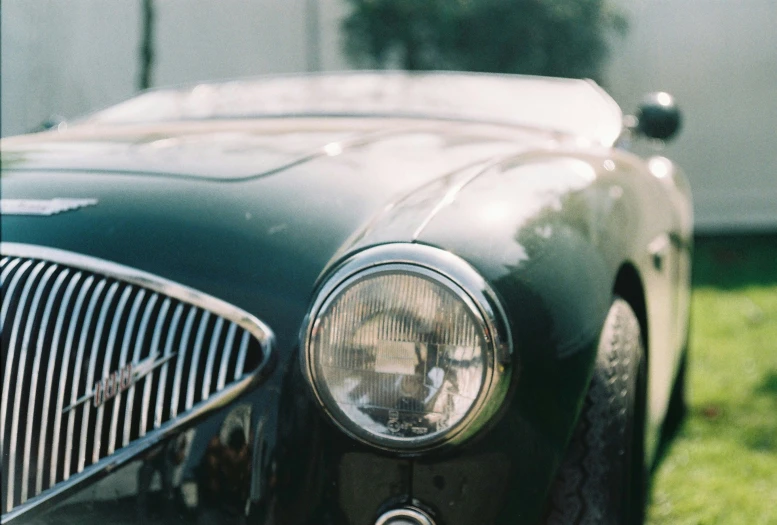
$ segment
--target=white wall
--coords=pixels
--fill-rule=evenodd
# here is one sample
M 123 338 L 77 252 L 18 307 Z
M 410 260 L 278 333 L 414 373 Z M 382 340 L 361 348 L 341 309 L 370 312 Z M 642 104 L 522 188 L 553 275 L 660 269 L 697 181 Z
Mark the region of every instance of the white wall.
M 37 126 L 54 113 L 71 117 L 104 107 L 127 98 L 134 93 L 137 80 L 137 59 L 139 47 L 140 2 L 135 0 L 3 0 L 0 10 L 0 131 L 3 136 L 25 132 Z
M 627 37 L 614 48 L 608 76 L 608 89 L 626 111 L 633 111 L 641 97 L 648 91 L 663 90 L 672 93 L 683 111 L 684 127 L 677 140 L 666 149 L 665 155 L 677 161 L 687 172 L 694 192 L 696 220 L 701 229 L 714 230 L 744 227 L 753 228 L 777 228 L 777 33 L 777 0 L 619 0 L 630 13 L 631 26 Z
M 626 39 L 616 40 L 606 86 L 628 113 L 648 90 L 666 90 L 675 95 L 684 112 L 685 125 L 681 135 L 664 153 L 685 168 L 693 186 L 699 229 L 777 228 L 777 142 L 774 130 L 777 114 L 777 0 L 617 0 L 630 12 L 631 28 Z M 26 132 L 54 113 L 70 118 L 130 97 L 138 85 L 141 32 L 141 0 L 3 0 L 0 15 L 1 135 Z M 152 81 L 156 86 L 316 69 L 339 70 L 349 67 L 340 47 L 339 25 L 349 6 L 342 0 L 156 0 L 156 53 Z
M 141 0 L 3 0 L 0 10 L 0 68 L 1 136 L 27 132 L 54 114 L 72 118 L 128 98 L 136 92 L 139 80 L 141 33 Z M 348 5 L 339 0 L 154 0 L 155 51 L 152 79 L 152 86 L 165 86 L 199 81 L 314 70 L 343 70 L 349 67 L 340 50 L 339 23 Z
M 204 80 L 242 77 L 268 73 L 286 73 L 306 70 L 305 0 L 212 0 L 196 2 L 196 9 L 192 7 L 192 0 L 157 0 L 156 5 L 156 43 L 157 57 L 153 79 L 155 85 L 166 85 Z

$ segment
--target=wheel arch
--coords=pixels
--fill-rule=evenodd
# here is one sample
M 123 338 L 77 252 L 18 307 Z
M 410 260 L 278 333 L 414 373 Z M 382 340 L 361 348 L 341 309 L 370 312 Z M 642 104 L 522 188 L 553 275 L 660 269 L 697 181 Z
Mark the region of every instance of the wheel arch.
M 647 311 L 644 286 L 638 271 L 634 265 L 629 262 L 624 262 L 618 270 L 613 289 L 613 294 L 622 298 L 628 302 L 638 319 L 642 336 L 645 353 L 645 358 L 649 361 L 649 337 Z

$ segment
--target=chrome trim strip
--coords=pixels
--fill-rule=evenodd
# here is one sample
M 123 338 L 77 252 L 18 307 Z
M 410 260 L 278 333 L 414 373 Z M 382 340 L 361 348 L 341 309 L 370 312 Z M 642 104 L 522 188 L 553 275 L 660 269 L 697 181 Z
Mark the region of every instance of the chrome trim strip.
M 91 292 L 93 296 L 99 296 L 94 276 L 84 275 L 81 270 L 101 274 L 99 278 L 112 278 L 140 287 L 138 295 L 145 294 L 147 290 L 176 299 L 191 306 L 193 313 L 199 308 L 223 318 L 236 328 L 241 327 L 259 342 L 262 350 L 261 361 L 251 374 L 213 394 L 207 399 L 193 406 L 191 410 L 167 421 L 142 437 L 71 476 L 69 470 L 63 473 L 64 480 L 56 484 L 59 446 L 54 446 L 51 452 L 50 475 L 52 486 L 3 515 L 1 522 L 5 524 L 28 518 L 33 514 L 45 509 L 84 483 L 94 480 L 125 464 L 149 448 L 160 443 L 204 415 L 233 401 L 249 387 L 257 384 L 269 371 L 276 358 L 274 350 L 275 336 L 269 327 L 248 313 L 223 301 L 145 272 L 114 263 L 58 249 L 15 243 L 0 243 L 1 255 L 42 260 L 71 267 L 75 270 L 70 278 L 59 308 L 50 359 L 56 366 L 56 350 L 63 349 L 55 419 L 55 443 L 59 443 L 67 371 L 75 368 L 69 365 L 76 332 L 85 328 L 76 326 L 84 302 Z M 160 373 L 166 372 L 169 359 L 174 357 L 174 336 L 166 347 L 165 352 L 170 354 L 161 360 Z M 174 333 L 185 304 L 179 304 L 181 314 L 170 325 Z M 63 347 L 58 343 L 66 325 L 68 330 Z M 7 276 L 13 268 L 7 263 L 2 267 Z M 68 312 L 72 312 L 69 325 L 65 324 Z M 75 298 L 74 309 L 68 308 Z M 28 266 L 34 261 L 24 261 Z
M 205 368 L 201 396 L 202 399 L 206 399 L 209 395 L 215 357 L 218 350 L 218 342 L 220 338 L 224 322 L 223 318 L 219 317 L 216 322 L 210 344 Z
M 228 364 L 234 344 L 234 339 L 236 334 L 237 326 L 235 323 L 231 323 L 229 327 L 225 344 L 225 350 L 222 356 L 219 372 L 217 386 L 217 390 L 223 389 L 226 381 L 227 368 Z
M 6 508 L 11 508 L 13 504 L 15 473 L 16 442 L 18 437 L 18 424 L 20 401 L 27 351 L 27 347 L 24 343 L 24 337 L 29 338 L 29 328 L 23 336 L 23 344 L 19 355 L 18 362 L 16 389 L 14 395 L 14 403 L 12 413 L 9 448 L 5 453 L 9 458 L 8 471 L 5 480 L 7 484 L 7 503 Z M 13 354 L 16 338 L 22 322 L 22 313 L 25 309 L 30 290 L 38 275 L 46 263 L 40 261 L 26 278 L 22 294 L 19 300 L 20 308 L 17 309 L 18 315 L 14 321 L 12 327 L 9 357 L 6 366 L 13 366 Z M 5 392 L 3 397 L 4 413 L 7 413 L 7 396 Z M 3 383 L 3 390 L 9 389 L 11 383 Z M 0 421 L 5 426 L 4 416 Z M 28 319 L 28 329 L 31 323 Z
M 153 429 L 160 428 L 162 421 L 162 417 L 164 406 L 163 402 L 169 363 L 165 362 L 162 366 L 160 372 L 160 378 L 157 391 L 157 400 L 155 409 Z M 184 307 L 183 303 L 179 303 L 173 315 L 173 319 L 170 326 L 165 346 L 164 357 L 172 356 L 172 347 L 179 323 Z
M 141 437 L 145 435 L 148 429 L 148 419 L 150 404 L 150 396 L 153 379 L 153 369 L 149 372 L 143 387 L 140 424 L 139 429 L 139 436 Z M 153 333 L 150 351 L 150 356 L 155 356 L 159 354 L 159 341 L 161 337 L 161 331 L 167 316 L 171 301 L 169 298 L 166 298 L 162 304 Z
M 194 403 L 195 384 L 197 375 L 197 369 L 199 365 L 199 360 L 205 334 L 210 317 L 210 313 L 206 311 L 202 315 L 196 337 L 193 352 L 192 361 L 189 367 L 189 377 L 186 392 L 185 410 L 190 410 Z
M 89 335 L 94 315 L 98 302 L 101 298 L 103 290 L 107 283 L 107 279 L 101 279 L 95 287 L 88 305 L 84 321 L 84 325 L 81 332 L 74 371 L 74 379 L 71 392 L 72 404 L 76 401 L 80 385 L 80 379 L 88 335 Z M 79 447 L 76 465 L 77 471 L 83 470 L 85 463 L 85 437 L 84 432 L 86 427 L 83 421 L 88 421 L 89 405 L 87 405 L 85 412 L 82 416 L 82 430 L 79 441 Z M 66 450 L 67 450 L 66 463 L 69 466 L 72 450 L 73 429 L 75 422 L 75 413 L 72 409 L 68 414 L 68 432 L 66 437 L 67 441 Z M 91 375 L 93 379 L 94 371 L 94 367 L 91 365 L 87 373 L 87 385 Z
M 146 289 L 140 289 L 134 300 L 132 305 L 122 341 L 119 363 L 119 368 L 123 367 L 128 363 L 127 356 L 131 340 L 132 334 L 136 333 L 135 326 L 137 319 L 137 315 L 141 306 L 146 293 Z M 119 392 L 114 399 L 111 415 L 111 424 L 109 432 L 108 450 L 108 454 L 112 454 L 115 450 L 118 443 L 118 415 L 120 411 L 121 401 L 123 397 L 123 393 Z
M 107 344 L 107 350 L 104 361 L 102 377 L 106 377 L 111 372 L 110 368 L 113 358 L 114 348 L 118 332 L 119 321 L 123 314 L 132 291 L 132 287 L 124 285 L 124 290 L 121 295 L 112 321 Z M 95 427 L 97 429 L 102 429 L 105 412 L 105 404 L 98 406 Z M 93 462 L 98 460 L 101 443 L 102 432 L 97 432 L 95 438 L 95 443 L 93 451 Z M 111 442 L 110 438 L 108 442 L 110 447 Z
M 173 380 L 173 386 L 170 407 L 170 417 L 172 418 L 177 416 L 183 370 L 183 365 L 186 355 L 188 346 L 188 342 L 196 311 L 195 307 L 191 307 L 185 322 L 181 342 L 179 346 L 178 357 L 176 365 L 175 374 Z
M 36 494 L 42 492 L 44 468 L 45 438 L 47 434 L 49 417 L 44 416 L 49 413 L 51 387 L 56 359 L 59 352 L 59 339 L 61 332 L 61 321 L 68 304 L 72 288 L 69 283 L 61 303 L 64 307 L 58 316 L 52 341 L 49 350 L 49 357 L 45 381 L 42 414 L 43 414 L 41 431 L 39 437 L 37 463 Z M 64 269 L 58 276 L 48 300 L 41 329 L 46 325 L 59 289 L 70 274 L 70 269 Z M 42 347 L 43 339 L 39 336 L 38 345 Z M 54 483 L 53 479 L 50 484 Z
M 61 424 L 62 408 L 65 392 L 65 381 L 70 360 L 70 356 L 75 327 L 73 322 L 69 326 L 65 344 L 63 358 L 60 370 L 60 374 L 56 408 L 55 413 L 55 420 L 53 428 L 54 433 L 52 441 L 53 445 L 50 467 L 50 484 L 55 484 L 58 460 Z M 63 302 L 66 306 L 69 304 L 71 297 L 83 274 L 79 272 L 74 275 L 69 284 Z M 85 294 L 85 289 L 91 286 L 91 278 L 84 281 L 80 284 L 80 289 L 76 301 L 74 312 L 79 311 Z M 66 316 L 67 308 L 61 309 L 58 318 L 55 333 L 60 330 Z
M 39 339 L 35 352 L 30 379 L 29 398 L 27 418 L 24 443 L 22 469 L 21 502 L 26 501 L 29 486 L 30 450 L 33 439 L 32 433 L 33 431 L 32 424 L 35 418 L 36 395 L 42 350 L 42 343 Z M 30 312 L 37 312 L 41 297 L 51 277 L 58 268 L 56 264 L 50 265 L 37 285 Z M 23 348 L 28 349 L 35 316 L 29 314 L 23 340 Z M 43 314 L 46 318 L 50 313 L 50 299 Z M 46 326 L 43 321 L 40 326 Z M 38 331 L 43 333 L 43 328 Z
M 160 294 L 155 293 L 149 299 L 144 311 L 139 329 L 135 342 L 133 354 L 132 363 L 138 363 L 143 342 L 145 338 L 149 320 Z M 127 391 L 125 413 L 124 430 L 122 438 L 122 447 L 129 445 L 132 422 L 132 415 L 135 393 L 135 384 L 133 383 Z
M 388 451 L 415 453 L 460 443 L 475 434 L 498 410 L 506 394 L 515 365 L 511 367 L 512 351 L 512 339 L 506 315 L 496 294 L 482 276 L 468 263 L 456 255 L 438 248 L 414 243 L 393 243 L 368 248 L 349 257 L 336 266 L 320 280 L 315 297 L 306 317 L 300 343 L 302 369 L 319 404 L 342 431 L 362 442 Z M 308 346 L 318 314 L 338 291 L 349 283 L 368 274 L 382 272 L 388 270 L 397 270 L 424 275 L 449 288 L 477 314 L 490 349 L 486 363 L 487 370 L 481 392 L 465 417 L 446 432 L 410 441 L 381 437 L 368 433 L 349 421 L 342 421 L 336 415 L 336 411 L 327 405 L 318 391 L 318 383 Z

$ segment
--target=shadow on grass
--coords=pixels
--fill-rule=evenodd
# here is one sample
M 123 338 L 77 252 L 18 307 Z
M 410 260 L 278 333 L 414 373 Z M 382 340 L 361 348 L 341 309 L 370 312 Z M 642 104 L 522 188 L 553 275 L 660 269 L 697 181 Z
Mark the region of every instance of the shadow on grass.
M 760 425 L 753 427 L 747 434 L 745 441 L 748 447 L 754 450 L 758 450 L 772 453 L 777 452 L 777 421 L 764 418 Z M 772 414 L 777 413 L 777 370 L 771 370 L 763 373 L 763 378 L 759 385 L 754 389 L 753 394 L 754 399 L 762 398 L 760 400 L 771 407 L 770 411 Z
M 666 418 L 662 426 L 657 450 L 655 458 L 650 470 L 652 474 L 659 468 L 670 451 L 672 444 L 680 433 L 688 418 L 688 408 L 684 396 L 685 385 L 684 381 L 675 385 Z M 687 366 L 687 356 L 684 364 Z
M 777 395 L 777 371 L 773 370 L 765 374 L 762 382 L 756 390 L 756 394 L 766 394 Z
M 777 263 L 775 259 L 777 252 L 777 232 L 771 233 L 724 235 L 696 235 L 695 242 L 693 272 L 693 287 L 713 287 L 727 290 L 750 286 L 777 285 Z

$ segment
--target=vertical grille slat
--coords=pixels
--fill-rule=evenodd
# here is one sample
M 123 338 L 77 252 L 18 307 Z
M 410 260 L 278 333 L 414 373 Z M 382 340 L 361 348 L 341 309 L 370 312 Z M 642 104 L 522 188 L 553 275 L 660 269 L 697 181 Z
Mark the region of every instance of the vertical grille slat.
M 55 365 L 59 350 L 59 338 L 61 331 L 61 322 L 62 316 L 58 315 L 51 344 L 49 348 L 49 356 L 44 385 L 42 416 L 41 422 L 42 426 L 38 439 L 37 471 L 35 493 L 40 493 L 43 489 L 45 454 L 45 440 L 48 428 L 51 387 Z M 49 296 L 40 329 L 38 340 L 38 346 L 41 351 L 45 340 L 44 333 L 47 329 L 51 313 L 60 288 L 70 274 L 69 270 L 65 268 L 59 275 Z M 66 305 L 69 300 L 69 294 L 66 288 L 66 294 L 61 302 Z M 53 478 L 48 484 L 53 484 Z
M 178 408 L 184 363 L 187 356 L 188 343 L 197 310 L 192 306 L 186 319 L 183 331 L 183 336 L 179 348 L 175 373 L 173 380 L 171 401 L 170 406 L 170 417 L 176 417 L 178 413 Z
M 201 318 L 195 341 L 191 364 L 189 368 L 189 377 L 186 392 L 185 410 L 190 410 L 194 404 L 195 386 L 197 375 L 200 355 L 210 315 L 207 311 Z
M 138 313 L 145 295 L 145 290 L 140 290 L 135 297 L 130 312 L 122 343 L 119 364 L 120 369 L 124 367 L 128 362 L 128 353 L 132 337 L 135 331 L 134 329 Z M 116 450 L 118 431 L 118 418 L 123 397 L 123 393 L 119 392 L 114 399 L 111 416 L 111 421 L 109 435 L 109 446 L 108 453 L 111 454 Z
M 30 377 L 28 413 L 25 428 L 22 465 L 21 498 L 22 503 L 27 500 L 29 479 L 30 459 L 31 448 L 33 440 L 33 422 L 35 418 L 36 397 L 38 389 L 38 379 L 42 350 L 42 344 L 37 344 Z M 23 342 L 23 348 L 29 348 L 31 338 L 34 327 L 33 322 L 36 317 L 32 313 L 38 311 L 38 305 L 51 277 L 58 268 L 57 265 L 50 265 L 44 274 L 36 290 L 31 308 L 31 315 L 28 316 L 27 325 Z M 41 321 L 41 326 L 47 325 L 47 316 L 51 313 L 48 303 L 46 309 L 43 313 L 44 317 Z M 21 385 L 17 385 L 17 389 L 21 390 Z M 37 340 L 41 341 L 40 332 Z
M 246 388 L 250 382 L 242 381 L 268 361 L 272 335 L 268 328 L 244 312 L 203 294 L 136 270 L 58 250 L 2 243 L 3 256 L 0 260 L 0 280 L 3 294 L 0 321 L 2 343 L 3 385 L 0 412 L 0 451 L 4 481 L 0 498 L 3 516 L 24 512 L 43 498 L 60 496 L 48 490 L 61 484 L 77 482 L 96 471 L 89 468 L 153 432 L 163 432 L 193 410 L 208 410 L 218 405 L 207 401 L 228 388 Z
M 160 378 L 157 392 L 157 396 L 154 419 L 154 429 L 159 428 L 162 423 L 167 375 L 169 367 L 168 361 L 165 361 L 160 370 Z M 165 345 L 164 358 L 166 359 L 173 354 L 173 350 L 174 340 L 176 335 L 179 322 L 184 309 L 183 304 L 179 304 L 176 308 L 173 317 Z
M 15 344 L 18 331 L 12 328 L 11 340 L 7 348 L 8 354 L 4 363 L 4 368 L 2 388 L 2 396 L 0 400 L 0 437 L 0 457 L 5 458 L 7 453 L 6 442 L 6 435 L 7 411 L 9 403 L 9 399 L 11 375 L 13 369 L 15 350 Z M 33 261 L 26 261 L 14 275 L 9 287 L 4 290 L 4 296 L 1 319 L 2 323 L 1 328 L 5 334 L 5 322 L 7 315 L 9 306 L 19 281 L 26 270 L 31 265 Z M 8 483 L 12 483 L 11 477 L 7 476 Z M 9 494 L 13 491 L 7 487 Z M 4 472 L 9 472 L 5 467 Z M 9 272 L 12 268 L 6 268 Z
M 218 318 L 214 330 L 209 347 L 205 370 L 201 396 L 203 399 L 207 398 L 210 393 L 210 387 L 213 374 L 213 368 L 215 359 L 218 349 L 218 344 L 223 327 L 224 322 L 223 318 Z
M 86 384 L 87 389 L 95 385 L 95 374 L 98 363 L 98 357 L 100 354 L 100 345 L 105 324 L 113 299 L 118 288 L 118 283 L 114 282 L 110 287 L 101 302 L 99 313 L 90 355 Z M 86 400 L 84 404 L 81 428 L 81 437 L 79 449 L 78 470 L 83 470 L 86 460 L 88 426 L 92 404 L 91 400 Z M 93 394 L 97 393 L 93 390 Z
M 237 326 L 235 323 L 231 323 L 227 335 L 227 339 L 225 344 L 225 348 L 220 365 L 217 386 L 218 391 L 224 387 L 226 380 L 228 368 L 228 363 L 231 356 L 231 353 L 234 342 Z
M 241 340 L 240 347 L 235 368 L 234 380 L 238 380 L 243 374 L 243 369 L 245 362 L 249 341 L 249 336 L 248 332 L 243 332 Z
M 140 436 L 145 435 L 148 430 L 148 420 L 150 405 L 150 396 L 155 372 L 151 370 L 143 386 L 141 415 L 139 433 Z M 171 303 L 170 299 L 166 299 L 163 303 L 159 314 L 157 320 L 152 337 L 150 355 L 155 356 L 159 354 L 159 344 L 162 334 L 162 329 L 166 320 L 168 311 Z
M 71 409 L 68 414 L 65 472 L 70 476 L 73 451 L 77 445 L 78 455 L 76 459 L 76 472 L 83 470 L 85 462 L 83 442 L 86 438 L 83 434 L 84 426 L 80 435 L 74 434 L 77 417 L 83 421 L 88 419 L 88 412 L 90 405 L 87 400 L 82 400 L 83 396 L 79 397 L 80 393 L 85 392 L 88 387 L 89 377 L 87 376 L 85 383 L 81 385 L 81 379 L 86 348 L 91 331 L 92 322 L 97 303 L 106 284 L 106 279 L 101 279 L 94 288 L 87 309 L 80 335 L 75 364 L 73 382 L 71 388 Z M 86 412 L 78 413 L 74 405 L 78 402 L 83 402 Z M 72 443 L 75 438 L 76 443 Z
M 18 431 L 24 375 L 27 359 L 27 353 L 32 320 L 28 319 L 23 337 L 18 360 L 10 434 L 9 448 L 5 451 L 8 456 L 9 465 L 6 480 L 8 495 L 8 507 L 12 505 L 17 480 L 15 474 Z M 23 321 L 23 315 L 32 286 L 36 280 L 38 275 L 45 266 L 45 263 L 41 262 L 34 267 L 24 286 L 19 303 L 21 307 L 18 309 L 16 317 L 13 323 L 11 340 L 13 344 Z M 25 487 L 20 487 L 22 502 L 26 497 Z M 3 388 L 10 390 L 13 383 L 4 383 Z
M 113 363 L 113 355 L 121 320 L 132 291 L 131 287 L 125 286 L 120 298 L 111 323 L 106 348 L 106 353 L 103 366 L 102 377 L 108 377 L 112 371 L 111 367 Z M 93 450 L 93 457 L 92 461 L 96 462 L 100 456 L 101 441 L 103 425 L 103 421 L 105 416 L 105 408 L 102 404 L 97 410 L 95 427 L 96 431 L 95 436 L 95 442 Z
M 65 378 L 67 377 L 72 339 L 74 332 L 68 326 L 68 331 L 64 348 L 64 353 L 60 370 L 60 374 L 56 399 L 56 405 L 54 415 L 55 419 L 53 427 L 52 448 L 52 454 L 50 466 L 50 485 L 53 485 L 57 480 L 58 462 L 61 422 L 65 389 Z M 58 342 L 64 322 L 66 322 L 67 314 L 72 296 L 83 274 L 79 272 L 74 275 L 69 284 L 62 302 L 66 307 L 60 309 L 55 330 L 55 342 Z M 84 286 L 82 284 L 78 294 L 78 298 L 82 295 Z M 80 306 L 77 298 L 75 309 Z
M 78 382 L 80 375 L 83 348 L 80 346 L 76 354 L 74 366 L 71 370 L 68 358 L 68 368 L 63 367 L 60 382 L 62 388 L 66 391 L 67 377 L 72 377 L 71 388 L 71 395 L 69 403 L 63 412 L 67 412 L 67 425 L 65 433 L 65 442 L 62 472 L 63 479 L 67 480 L 70 476 L 70 466 L 72 457 L 74 417 L 75 413 L 72 409 L 78 394 Z M 66 343 L 66 347 L 69 359 L 73 341 L 78 331 L 78 323 L 83 304 L 94 282 L 94 277 L 90 276 L 82 283 L 70 321 Z M 81 331 L 80 341 L 84 339 L 86 331 Z M 60 403 L 64 398 L 64 391 L 58 400 Z M 57 433 L 60 429 L 57 424 Z
M 158 299 L 158 294 L 153 294 L 148 301 L 142 317 L 133 353 L 132 363 L 136 363 L 140 360 L 141 352 L 145 340 L 148 323 L 155 306 Z M 127 446 L 130 441 L 130 437 L 134 413 L 133 412 L 135 393 L 135 387 L 134 384 L 127 390 L 124 429 L 122 440 L 122 446 Z
M 4 328 L 9 306 L 19 281 L 28 267 L 32 265 L 33 261 L 29 260 L 24 263 L 15 274 L 8 288 L 4 288 L 4 298 L 1 311 L 0 309 L 0 331 Z M 3 284 L 7 282 L 7 277 L 13 270 L 20 261 L 17 259 L 3 271 L 1 276 Z

